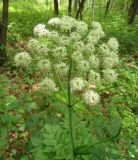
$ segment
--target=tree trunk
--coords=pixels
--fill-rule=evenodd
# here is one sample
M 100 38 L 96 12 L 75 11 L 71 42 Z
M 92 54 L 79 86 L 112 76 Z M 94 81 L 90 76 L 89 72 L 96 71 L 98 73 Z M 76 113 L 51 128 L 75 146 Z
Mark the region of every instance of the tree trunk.
M 72 0 L 69 0 L 68 5 L 68 15 L 71 16 L 72 14 Z
M 95 0 L 92 0 L 91 8 L 92 6 L 91 10 L 92 8 L 92 21 L 94 21 L 94 10 Z
M 2 17 L 2 21 L 0 25 L 0 65 L 1 65 L 7 60 L 6 45 L 7 34 L 8 26 L 8 12 L 9 4 L 9 0 L 3 0 L 3 8 Z
M 76 13 L 78 6 L 78 0 L 75 0 L 74 3 L 74 10 Z
M 132 0 L 129 10 L 128 17 L 128 24 L 133 24 L 134 22 L 135 17 L 137 12 L 138 6 L 138 0 Z
M 50 1 L 46 0 L 46 6 L 48 6 L 49 2 Z
M 124 12 L 128 10 L 129 8 L 129 0 L 126 0 L 125 2 L 124 0 L 123 9 Z
M 86 0 L 82 0 L 79 5 L 79 8 L 76 14 L 76 18 L 77 20 L 80 14 L 80 18 L 82 21 L 82 12 L 84 8 L 84 4 Z
M 110 5 L 111 1 L 112 0 L 108 0 L 107 3 L 105 12 L 104 16 L 106 17 L 109 10 Z
M 59 13 L 59 7 L 58 0 L 54 0 L 54 14 L 57 16 Z
M 78 16 L 80 15 L 80 19 L 82 20 L 82 11 L 80 11 L 80 12 Z M 80 7 L 81 4 L 81 0 L 78 0 L 78 5 Z M 81 10 L 82 10 L 82 9 Z

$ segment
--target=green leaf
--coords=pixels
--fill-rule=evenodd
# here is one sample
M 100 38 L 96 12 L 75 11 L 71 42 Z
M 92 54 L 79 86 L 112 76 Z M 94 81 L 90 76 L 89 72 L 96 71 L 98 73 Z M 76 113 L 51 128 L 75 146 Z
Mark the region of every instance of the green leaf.
M 9 96 L 7 96 L 5 100 L 6 100 L 6 106 L 7 106 L 12 103 L 16 102 L 17 98 L 15 96 L 11 95 Z
M 117 134 L 112 137 L 101 141 L 94 144 L 88 145 L 84 145 L 77 148 L 76 147 L 75 153 L 78 155 L 86 155 L 90 154 L 94 152 L 96 146 L 97 147 L 99 144 L 101 146 L 103 144 L 110 141 L 114 140 L 119 136 L 121 131 L 121 126 L 120 129 L 119 129 Z
M 14 115 L 6 114 L 6 113 L 2 115 L 1 118 L 2 122 L 8 124 L 8 123 L 12 123 L 17 121 L 19 117 Z
M 7 145 L 8 144 L 7 137 L 3 136 L 5 137 L 1 137 L 0 140 L 0 148 L 1 148 Z
M 38 137 L 33 137 L 32 135 L 31 140 L 32 144 L 34 147 L 41 146 L 42 140 Z
M 32 102 L 27 104 L 27 108 L 28 110 L 37 109 L 38 108 L 36 104 L 37 103 Z
M 105 159 L 106 155 L 105 154 L 104 148 L 101 149 L 101 147 L 91 147 L 86 149 L 80 150 L 80 149 L 75 151 L 75 154 L 78 155 L 92 155 L 97 158 L 99 159 L 97 160 L 101 160 Z
M 28 156 L 25 156 L 20 159 L 22 160 L 29 160 Z

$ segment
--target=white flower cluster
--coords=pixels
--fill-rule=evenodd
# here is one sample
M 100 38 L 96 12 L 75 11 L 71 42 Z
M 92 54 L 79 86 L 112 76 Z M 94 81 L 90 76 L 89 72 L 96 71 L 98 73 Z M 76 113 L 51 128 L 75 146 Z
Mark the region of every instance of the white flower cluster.
M 49 50 L 47 46 L 42 44 L 40 44 L 36 46 L 36 53 L 37 53 L 42 56 L 47 55 Z
M 90 29 L 85 22 L 79 21 L 71 17 L 66 16 L 62 18 L 53 18 L 48 21 L 47 25 L 39 24 L 33 28 L 34 34 L 37 38 L 29 40 L 29 41 L 27 46 L 31 54 L 31 57 L 27 52 L 20 53 L 15 56 L 15 61 L 17 66 L 22 67 L 28 67 L 31 62 L 38 69 L 35 71 L 41 71 L 42 77 L 46 75 L 46 78 L 40 82 L 40 90 L 46 95 L 51 95 L 58 90 L 56 86 L 56 77 L 60 78 L 60 81 L 64 81 L 63 84 L 65 84 L 68 79 L 68 75 L 70 66 L 70 59 L 72 62 L 72 76 L 70 84 L 72 92 L 76 95 L 82 96 L 86 104 L 92 106 L 96 104 L 100 101 L 100 97 L 98 93 L 96 93 L 96 88 L 100 85 L 106 85 L 106 83 L 113 83 L 117 78 L 117 74 L 114 69 L 118 63 L 119 59 L 117 55 L 119 45 L 116 38 L 110 38 L 108 42 L 101 44 L 101 41 L 105 34 L 100 23 L 98 22 L 92 22 Z M 92 88 L 89 86 L 96 86 Z
M 58 47 L 54 49 L 53 52 L 53 56 L 57 59 L 65 59 L 67 55 L 66 48 L 67 47 Z
M 55 18 L 51 18 L 48 22 L 48 25 L 55 27 L 59 26 L 61 22 L 59 21 L 61 21 L 60 18 L 56 17 Z
M 45 60 L 40 60 L 37 65 L 38 69 L 41 70 L 45 70 L 46 72 L 50 72 L 51 70 L 51 63 L 49 59 L 43 59 Z
M 57 72 L 60 76 L 66 76 L 68 73 L 68 69 L 69 71 L 68 65 L 65 63 L 61 62 L 57 64 L 56 63 L 55 68 Z
M 100 98 L 99 94 L 94 91 L 90 90 L 91 91 L 87 91 L 84 95 L 84 99 L 86 103 L 87 104 L 91 106 L 93 106 L 100 102 Z
M 91 24 L 91 27 L 95 30 L 97 30 L 102 31 L 102 27 L 100 23 L 95 21 L 94 20 Z
M 86 84 L 86 83 L 83 79 L 79 77 L 74 77 L 76 78 L 72 79 L 70 85 L 71 83 L 71 87 L 72 91 L 79 91 L 83 90 Z
M 44 24 L 38 24 L 38 25 L 34 27 L 33 31 L 35 36 L 42 37 L 43 36 L 47 36 L 49 34 L 49 30 L 47 30 Z
M 39 41 L 36 39 L 30 39 L 27 45 L 28 49 L 32 52 L 36 52 L 36 46 L 40 45 L 39 44 Z
M 76 27 L 76 31 L 81 34 L 84 33 L 82 34 L 86 34 L 88 30 L 88 26 L 85 22 L 79 21 L 78 23 L 77 21 Z
M 93 69 L 94 68 L 98 68 L 99 66 L 99 59 L 93 54 L 89 57 L 89 61 Z
M 70 40 L 76 42 L 80 41 L 82 38 L 80 34 L 76 32 L 72 32 L 70 35 Z
M 77 51 L 73 53 L 72 56 L 72 60 L 75 62 L 81 62 L 79 61 L 83 60 L 83 55 L 81 54 L 82 53 Z
M 48 95 L 48 96 L 57 91 L 58 91 L 58 87 L 57 89 L 55 82 L 52 80 L 46 77 L 40 84 L 40 90 L 45 94 L 43 95 Z
M 59 40 L 59 36 L 60 37 L 58 32 L 56 31 L 50 31 L 48 35 L 46 35 L 48 39 L 49 37 L 49 41 L 50 40 L 55 42 Z
M 30 57 L 29 53 L 25 52 L 19 52 L 21 53 L 17 53 L 14 59 L 15 61 L 16 66 L 19 67 L 24 68 L 28 67 L 31 62 L 31 55 Z
M 90 66 L 89 62 L 85 60 L 82 60 L 78 62 L 76 68 L 77 66 L 78 71 L 81 72 L 85 72 L 85 73 L 89 71 L 90 67 Z
M 102 57 L 101 59 L 101 63 L 103 70 L 103 77 L 106 83 L 108 82 L 109 83 L 113 83 L 115 80 L 116 82 L 117 76 L 118 75 L 115 70 L 113 70 L 114 67 L 118 65 L 119 61 L 118 55 L 117 54 L 119 45 L 117 39 L 115 38 L 110 38 L 108 42 L 107 43 L 103 43 L 99 48 L 99 51 Z
M 112 83 L 116 80 L 118 75 L 115 70 L 111 69 L 106 69 L 104 70 L 103 71 L 103 77 L 106 83 Z
M 46 55 L 47 55 L 49 50 L 46 44 L 41 44 L 38 40 L 34 39 L 30 39 L 27 46 L 30 52 L 31 53 L 35 55 L 36 54 L 40 56 L 41 54 L 41 56 Z
M 119 51 L 118 50 L 119 45 L 117 39 L 115 38 L 110 38 L 107 44 L 110 50 L 114 51 L 115 52 Z
M 83 34 L 87 32 L 88 30 L 88 25 L 84 22 L 75 20 L 75 19 L 71 17 L 66 16 L 60 19 L 61 18 L 53 18 L 48 21 L 48 25 L 53 26 L 54 26 L 60 29 L 61 32 L 67 32 L 67 33 L 72 31 L 76 31 L 78 33 Z
M 90 70 L 89 76 L 88 79 L 89 77 L 89 82 L 92 83 L 99 84 L 101 80 L 101 78 L 100 74 L 93 70 Z
M 100 23 L 98 22 L 92 22 L 92 29 L 88 35 L 88 42 L 92 44 L 97 44 L 100 39 L 101 38 L 105 36 L 105 34 Z

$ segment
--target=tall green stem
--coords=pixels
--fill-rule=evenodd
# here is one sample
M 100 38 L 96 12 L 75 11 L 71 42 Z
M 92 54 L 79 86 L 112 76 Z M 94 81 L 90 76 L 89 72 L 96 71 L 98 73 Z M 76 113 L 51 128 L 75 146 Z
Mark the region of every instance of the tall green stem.
M 69 120 L 69 126 L 71 139 L 73 154 L 73 160 L 75 160 L 75 153 L 74 155 L 75 150 L 75 146 L 73 133 L 73 129 L 72 116 L 72 110 L 73 110 L 71 102 L 71 89 L 70 85 L 72 70 L 72 60 L 70 59 L 69 69 L 68 80 L 68 106 Z

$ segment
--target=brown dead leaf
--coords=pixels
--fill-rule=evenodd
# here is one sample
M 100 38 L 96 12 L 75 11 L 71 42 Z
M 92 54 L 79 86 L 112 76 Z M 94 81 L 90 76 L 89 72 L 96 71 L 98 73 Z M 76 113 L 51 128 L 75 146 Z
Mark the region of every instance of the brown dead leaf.
M 38 84 L 34 84 L 32 87 L 32 92 L 35 92 L 39 90 L 40 88 L 40 84 L 36 83 Z

